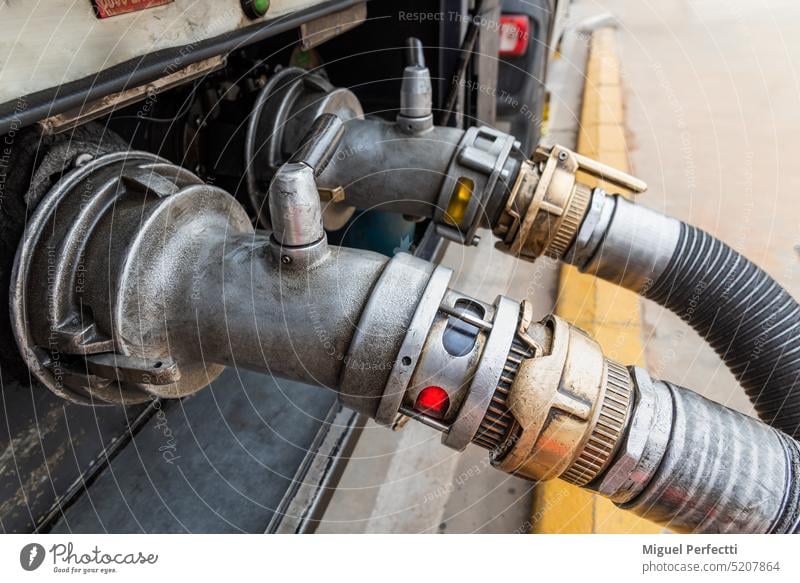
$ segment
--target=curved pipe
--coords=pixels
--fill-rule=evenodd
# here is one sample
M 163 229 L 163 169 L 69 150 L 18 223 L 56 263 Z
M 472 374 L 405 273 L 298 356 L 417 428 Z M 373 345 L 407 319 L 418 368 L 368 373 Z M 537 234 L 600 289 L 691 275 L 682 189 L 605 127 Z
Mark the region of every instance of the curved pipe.
M 502 297 L 490 306 L 448 288 L 450 271 L 402 253 L 391 259 L 366 251 L 328 248 L 324 238 L 299 247 L 283 245 L 267 233 L 253 231 L 245 212 L 228 193 L 200 183 L 194 176 L 151 155 L 136 152 L 107 155 L 75 170 L 46 196 L 33 217 L 15 266 L 14 321 L 20 346 L 34 373 L 54 391 L 80 402 L 135 402 L 157 397 L 181 397 L 204 386 L 227 366 L 251 368 L 337 390 L 343 403 L 387 425 L 401 412 L 443 431 L 445 445 L 461 450 L 471 441 L 491 450 L 497 467 L 535 479 L 558 477 L 602 493 L 622 506 L 678 530 L 709 532 L 792 532 L 798 530 L 800 449 L 795 441 L 760 422 L 608 360 L 592 339 L 557 318 L 531 325 L 529 307 Z M 294 162 L 283 168 L 305 188 L 310 166 Z M 318 212 L 291 218 L 318 222 Z M 58 270 L 46 269 L 55 254 Z M 58 273 L 56 290 L 47 277 Z M 448 398 L 430 400 L 444 391 Z
M 796 438 L 800 434 L 800 306 L 771 276 L 721 241 L 697 228 L 632 202 L 618 195 L 607 195 L 601 190 L 595 189 L 590 207 L 565 259 L 581 270 L 641 294 L 674 312 L 695 329 L 723 360 L 741 384 L 762 420 Z
M 744 388 L 761 419 L 795 437 L 800 433 L 800 306 L 778 283 L 762 270 L 717 239 L 704 232 L 616 195 L 609 196 L 599 189 L 590 190 L 575 181 L 575 173 L 588 165 L 593 173 L 642 190 L 646 187 L 638 180 L 592 163 L 566 150 L 555 147 L 546 164 L 557 163 L 551 175 L 547 166 L 524 164 L 510 197 L 504 189 L 493 191 L 484 210 L 496 232 L 508 242 L 510 250 L 532 257 L 545 253 L 575 265 L 581 270 L 646 296 L 678 314 L 714 348 Z M 406 135 L 395 124 L 368 120 L 349 121 L 344 142 L 319 182 L 324 187 L 344 186 L 346 201 L 361 208 L 374 207 L 442 220 L 442 184 L 457 181 L 449 166 L 462 132 L 438 127 L 420 134 Z M 564 212 L 548 215 L 547 206 L 535 197 L 551 195 Z M 516 209 L 516 220 L 510 220 L 509 200 L 526 208 Z M 507 209 L 492 223 L 494 207 Z M 541 181 L 547 182 L 547 192 L 541 196 Z M 442 233 L 450 233 L 445 224 Z
M 465 132 L 456 128 L 436 127 L 422 133 L 405 133 L 396 123 L 372 119 L 346 121 L 344 135 L 338 148 L 326 168 L 317 179 L 318 187 L 328 190 L 343 189 L 345 202 L 360 209 L 377 209 L 423 217 L 432 217 L 437 209 L 441 188 L 447 177 L 447 169 Z

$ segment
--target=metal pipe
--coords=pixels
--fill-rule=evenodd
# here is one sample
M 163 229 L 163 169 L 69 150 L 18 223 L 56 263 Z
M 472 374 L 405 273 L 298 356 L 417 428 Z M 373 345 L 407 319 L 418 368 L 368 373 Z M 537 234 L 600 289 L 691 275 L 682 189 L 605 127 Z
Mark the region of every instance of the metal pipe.
M 530 328 L 545 326 L 553 329 L 552 340 L 543 353 L 524 360 L 517 371 L 506 402 L 514 422 L 503 445 L 492 450 L 493 462 L 502 470 L 538 480 L 557 478 L 591 489 L 636 514 L 679 532 L 714 533 L 791 533 L 800 529 L 800 443 L 759 421 L 708 400 L 691 391 L 651 378 L 647 371 L 634 367 L 628 369 L 604 357 L 596 343 L 555 316 Z
M 432 217 L 436 211 L 443 185 L 448 180 L 447 169 L 463 137 L 463 130 L 437 127 L 423 134 L 408 134 L 395 123 L 372 119 L 363 120 L 353 119 L 345 123 L 345 133 L 337 150 L 327 167 L 318 178 L 318 186 L 328 190 L 343 188 L 346 203 L 358 208 L 383 210 L 423 217 Z
M 472 441 L 492 451 L 493 463 L 502 470 L 539 480 L 558 477 L 606 495 L 623 507 L 684 532 L 795 532 L 800 524 L 800 448 L 794 440 L 761 423 L 606 358 L 596 341 L 554 316 L 531 324 L 529 306 L 501 297 L 489 305 L 448 288 L 451 271 L 401 253 L 390 260 L 371 252 L 328 248 L 325 237 L 296 246 L 282 245 L 275 236 L 253 231 L 248 216 L 229 194 L 201 183 L 193 175 L 150 154 L 131 152 L 104 156 L 74 170 L 46 195 L 32 217 L 15 264 L 12 311 L 17 342 L 33 373 L 54 392 L 80 403 L 134 403 L 157 397 L 180 397 L 202 388 L 226 366 L 251 368 L 337 390 L 343 403 L 389 426 L 403 412 L 443 432 L 443 443 L 459 451 Z M 292 161 L 279 174 L 294 176 L 296 191 L 305 191 L 313 184 L 313 167 Z

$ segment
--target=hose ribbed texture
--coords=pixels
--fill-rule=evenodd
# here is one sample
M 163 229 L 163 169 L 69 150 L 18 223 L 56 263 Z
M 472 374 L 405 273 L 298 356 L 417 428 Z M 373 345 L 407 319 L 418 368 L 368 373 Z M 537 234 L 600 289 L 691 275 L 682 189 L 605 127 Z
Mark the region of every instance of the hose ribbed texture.
M 644 295 L 676 313 L 699 333 L 722 358 L 745 390 L 762 420 L 796 438 L 800 437 L 800 305 L 771 276 L 722 242 L 701 230 L 682 223 L 680 236 L 673 257 L 656 283 Z

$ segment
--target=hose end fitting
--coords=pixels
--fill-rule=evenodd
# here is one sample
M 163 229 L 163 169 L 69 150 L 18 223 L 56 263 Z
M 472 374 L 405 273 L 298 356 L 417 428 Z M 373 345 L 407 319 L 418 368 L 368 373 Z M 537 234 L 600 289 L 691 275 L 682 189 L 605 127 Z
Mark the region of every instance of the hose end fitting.
M 508 405 L 518 427 L 514 439 L 508 442 L 505 451 L 496 452 L 495 463 L 501 470 L 538 480 L 560 478 L 577 485 L 586 485 L 603 472 L 616 452 L 629 419 L 632 403 L 632 382 L 625 368 L 604 356 L 599 345 L 577 328 L 552 315 L 542 324 L 552 329 L 552 341 L 549 354 L 522 361 L 509 393 Z
M 563 258 L 573 241 L 589 206 L 592 187 L 578 180 L 577 173 L 582 172 L 597 177 L 636 193 L 646 191 L 646 184 L 641 180 L 555 144 L 548 148 L 539 146 L 530 161 L 522 164 L 512 191 L 508 198 L 504 209 L 494 228 L 494 232 L 501 240 L 499 246 L 518 256 L 532 260 L 543 255 L 558 260 Z

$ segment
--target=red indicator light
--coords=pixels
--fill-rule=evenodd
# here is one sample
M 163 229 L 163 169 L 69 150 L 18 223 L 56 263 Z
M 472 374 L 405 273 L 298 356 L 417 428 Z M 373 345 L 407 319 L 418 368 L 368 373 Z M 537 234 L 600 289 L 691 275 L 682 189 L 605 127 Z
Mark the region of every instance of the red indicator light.
M 517 57 L 525 54 L 527 50 L 530 30 L 530 25 L 528 17 L 524 15 L 501 15 L 499 31 L 500 37 L 499 54 L 502 56 L 512 56 Z
M 438 386 L 428 386 L 420 392 L 416 400 L 415 409 L 419 412 L 434 418 L 442 418 L 445 414 L 449 407 L 449 397 L 446 391 L 442 388 Z

